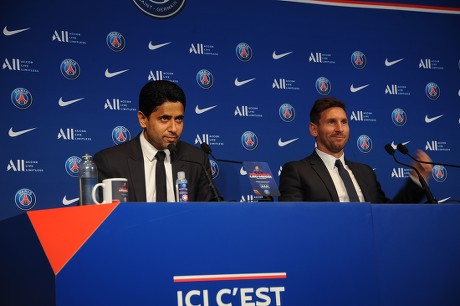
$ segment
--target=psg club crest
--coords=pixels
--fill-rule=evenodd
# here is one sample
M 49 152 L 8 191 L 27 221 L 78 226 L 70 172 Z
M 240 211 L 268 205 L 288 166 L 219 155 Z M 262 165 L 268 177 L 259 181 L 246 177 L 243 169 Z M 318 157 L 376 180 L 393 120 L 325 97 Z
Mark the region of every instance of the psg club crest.
M 15 203 L 18 208 L 22 210 L 29 210 L 33 208 L 35 206 L 36 202 L 36 197 L 35 193 L 31 190 L 26 188 L 23 188 L 16 192 L 15 197 Z
M 286 104 L 282 104 L 279 109 L 279 115 L 282 120 L 286 122 L 291 122 L 294 120 L 295 116 L 295 110 L 293 106 L 289 104 L 285 103 Z
M 128 129 L 122 126 L 118 126 L 114 128 L 112 132 L 112 139 L 116 145 L 119 145 L 120 144 L 128 141 L 131 140 L 131 135 Z
M 74 80 L 78 78 L 80 74 L 80 67 L 78 63 L 75 60 L 71 59 L 66 59 L 61 62 L 60 68 L 62 75 L 66 78 L 70 80 Z
M 250 46 L 246 43 L 239 43 L 236 48 L 236 55 L 239 60 L 243 62 L 247 62 L 251 60 L 253 53 L 253 52 Z
M 427 84 L 425 88 L 425 92 L 427 97 L 432 100 L 436 100 L 439 98 L 440 94 L 440 89 L 438 85 L 435 83 L 431 82 Z
M 404 110 L 399 108 L 392 110 L 392 114 L 391 117 L 394 124 L 398 126 L 403 126 L 407 121 L 407 116 Z
M 353 66 L 357 69 L 362 69 L 365 67 L 366 63 L 366 56 L 360 51 L 355 51 L 351 56 L 351 62 Z
M 243 147 L 247 150 L 253 150 L 257 147 L 258 143 L 258 138 L 256 134 L 251 131 L 248 131 L 244 132 L 241 138 L 241 140 Z
M 147 1 L 143 0 L 133 0 L 134 4 L 143 12 L 153 17 L 158 18 L 166 18 L 171 17 L 175 15 L 181 11 L 186 1 L 184 0 L 155 0 L 157 1 L 151 0 Z
M 332 87 L 330 82 L 327 78 L 323 77 L 319 77 L 316 81 L 315 86 L 318 93 L 322 95 L 328 95 L 331 91 L 331 87 Z
M 65 169 L 68 175 L 72 177 L 78 177 L 79 166 L 81 162 L 82 161 L 80 157 L 76 156 L 72 156 L 68 158 L 65 163 Z
M 219 174 L 219 167 L 218 165 L 214 160 L 210 159 L 211 176 L 213 180 L 217 178 Z
M 438 182 L 444 182 L 447 178 L 447 171 L 445 167 L 444 166 L 436 165 L 434 165 L 432 171 L 432 177 Z
M 208 89 L 211 87 L 212 87 L 214 80 L 213 76 L 211 72 L 205 69 L 203 69 L 199 71 L 196 76 L 196 80 L 199 86 L 204 89 Z
M 372 142 L 371 138 L 366 135 L 362 135 L 358 138 L 357 142 L 357 146 L 359 150 L 363 153 L 368 153 L 371 151 L 372 147 Z
M 107 36 L 106 38 L 106 42 L 108 46 L 112 51 L 119 52 L 123 50 L 126 44 L 126 42 L 124 36 L 120 33 L 116 32 L 110 32 Z
M 32 103 L 32 96 L 30 92 L 27 89 L 23 88 L 17 88 L 12 91 L 11 96 L 11 100 L 13 104 L 14 105 L 19 109 L 26 109 L 30 107 Z

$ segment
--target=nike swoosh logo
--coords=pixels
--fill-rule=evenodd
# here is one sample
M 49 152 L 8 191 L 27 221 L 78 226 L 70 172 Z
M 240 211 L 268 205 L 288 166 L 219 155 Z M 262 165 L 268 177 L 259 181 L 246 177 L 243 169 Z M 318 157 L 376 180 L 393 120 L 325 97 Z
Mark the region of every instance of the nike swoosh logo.
M 428 117 L 428 115 L 425 116 L 425 121 L 426 123 L 430 123 L 442 117 L 443 115 L 436 116 L 431 118 Z
M 160 44 L 155 44 L 157 45 L 152 44 L 152 42 L 150 41 L 148 46 L 149 50 L 155 50 L 165 46 L 171 43 L 171 42 L 164 43 Z
M 115 72 L 109 72 L 108 67 L 105 72 L 105 76 L 108 78 L 111 78 L 121 74 L 129 70 L 130 69 L 127 69 Z
M 216 105 L 209 107 L 201 109 L 200 109 L 198 105 L 197 105 L 195 109 L 195 113 L 197 114 L 201 114 L 210 110 L 216 107 L 218 106 Z
M 37 128 L 33 128 L 19 131 L 15 132 L 14 133 L 12 126 L 7 134 L 11 137 L 16 137 L 22 135 L 35 129 Z
M 240 173 L 242 176 L 247 175 L 247 170 L 246 172 L 242 166 L 240 169 Z
M 58 102 L 59 106 L 64 107 L 72 104 L 79 101 L 83 100 L 85 98 L 80 98 L 67 101 L 64 101 L 61 96 Z
M 449 197 L 439 200 L 438 199 L 438 203 L 443 203 L 449 200 L 451 197 Z
M 396 150 L 397 149 L 397 145 L 395 143 L 394 145 L 394 140 L 391 144 L 392 147 L 394 147 L 392 148 Z M 411 142 L 409 141 L 406 142 L 400 143 L 405 146 L 407 144 Z
M 273 59 L 276 60 L 280 59 L 292 53 L 293 52 L 288 52 L 280 54 L 276 54 L 276 51 L 273 51 L 272 56 Z
M 389 61 L 388 58 L 386 58 L 385 61 L 385 66 L 389 67 L 394 65 L 399 62 L 403 60 L 405 58 L 397 59 L 399 60 Z
M 298 140 L 300 138 L 295 138 L 290 140 L 284 141 L 280 140 L 282 139 L 280 137 L 278 141 L 278 146 L 281 147 L 283 147 Z
M 11 31 L 7 29 L 7 26 L 5 26 L 3 30 L 3 34 L 6 36 L 9 36 L 17 34 L 30 29 L 31 28 L 26 28 L 15 30 L 13 30 Z
M 350 91 L 353 93 L 357 92 L 369 86 L 370 84 L 365 85 L 357 87 L 354 87 L 353 83 L 350 87 Z
M 78 201 L 79 199 L 80 198 L 76 198 L 68 200 L 65 195 L 62 201 L 62 204 L 67 206 L 68 205 L 69 205 Z
M 241 86 L 246 84 L 256 79 L 254 78 L 241 81 L 238 80 L 238 78 L 236 78 L 234 83 L 236 87 L 237 86 Z

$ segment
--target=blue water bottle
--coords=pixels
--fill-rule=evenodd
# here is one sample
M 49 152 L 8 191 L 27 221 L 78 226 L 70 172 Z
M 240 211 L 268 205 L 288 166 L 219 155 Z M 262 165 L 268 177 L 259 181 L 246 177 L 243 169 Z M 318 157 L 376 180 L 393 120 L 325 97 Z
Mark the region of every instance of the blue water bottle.
M 79 205 L 84 205 L 93 204 L 94 202 L 92 199 L 92 191 L 93 187 L 97 184 L 98 180 L 98 172 L 97 167 L 93 160 L 91 155 L 87 154 L 82 156 L 82 161 L 79 167 L 79 188 L 80 198 Z
M 176 192 L 178 199 L 177 203 L 178 202 L 188 202 L 188 182 L 186 178 L 185 177 L 185 172 L 181 171 L 177 173 L 176 188 Z

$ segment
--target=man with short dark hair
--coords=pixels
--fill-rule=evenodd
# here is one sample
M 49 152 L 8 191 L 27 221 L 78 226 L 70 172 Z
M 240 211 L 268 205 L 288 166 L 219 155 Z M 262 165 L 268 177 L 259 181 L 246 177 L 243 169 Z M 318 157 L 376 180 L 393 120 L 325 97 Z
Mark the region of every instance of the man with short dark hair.
M 109 178 L 119 177 L 128 179 L 128 202 L 176 202 L 175 182 L 179 171 L 184 171 L 188 184 L 188 201 L 211 201 L 216 200 L 210 187 L 203 169 L 210 173 L 210 163 L 208 157 L 201 149 L 180 140 L 184 125 L 184 117 L 186 102 L 185 94 L 179 86 L 172 82 L 164 80 L 148 82 L 140 91 L 139 100 L 138 122 L 144 130 L 130 141 L 101 151 L 95 154 L 94 160 L 98 168 L 100 181 Z M 157 163 L 164 164 L 161 174 L 165 179 L 157 180 Z M 173 156 L 168 148 L 171 143 L 176 149 Z M 161 184 L 160 189 L 157 184 Z
M 302 160 L 289 162 L 284 165 L 280 177 L 280 194 L 279 201 L 341 202 L 399 203 L 419 203 L 425 194 L 417 178 L 411 175 L 404 186 L 393 199 L 387 198 L 380 185 L 372 168 L 367 165 L 350 161 L 344 157 L 344 149 L 349 137 L 350 130 L 347 117 L 345 103 L 335 98 L 330 97 L 317 100 L 311 109 L 309 131 L 316 140 L 317 147 L 311 155 Z M 428 164 L 412 163 L 427 181 L 430 177 L 432 166 Z M 416 154 L 417 159 L 423 161 L 431 161 L 429 157 L 425 152 L 418 150 Z

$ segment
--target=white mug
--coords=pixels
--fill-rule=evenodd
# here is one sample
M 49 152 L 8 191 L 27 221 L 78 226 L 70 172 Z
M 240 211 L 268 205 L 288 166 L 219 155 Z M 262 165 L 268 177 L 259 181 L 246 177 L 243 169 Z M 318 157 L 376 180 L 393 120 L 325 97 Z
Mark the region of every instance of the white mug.
M 99 183 L 94 186 L 92 192 L 92 198 L 95 204 L 103 204 L 115 202 L 127 202 L 128 198 L 128 193 L 127 178 L 110 178 L 102 181 L 102 183 Z M 97 202 L 96 192 L 99 187 L 103 187 L 103 197 L 102 202 Z

